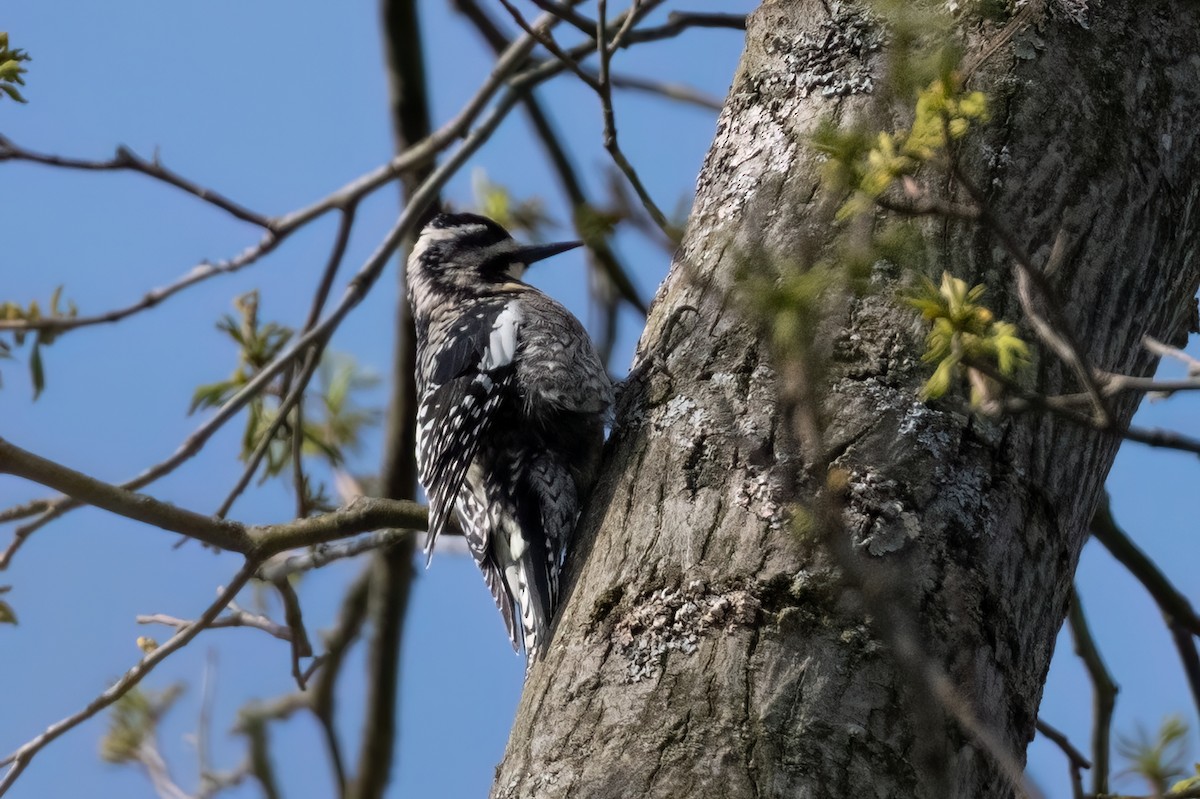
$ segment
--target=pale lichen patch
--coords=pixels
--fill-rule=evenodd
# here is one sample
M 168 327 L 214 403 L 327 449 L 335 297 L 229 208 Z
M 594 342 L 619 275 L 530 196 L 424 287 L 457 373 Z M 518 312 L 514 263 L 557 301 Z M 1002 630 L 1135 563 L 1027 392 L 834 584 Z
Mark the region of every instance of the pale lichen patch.
M 665 657 L 668 652 L 693 653 L 698 649 L 700 637 L 711 631 L 722 630 L 728 633 L 740 626 L 751 626 L 757 618 L 761 605 L 758 599 L 745 589 L 710 590 L 702 581 L 693 581 L 685 588 L 668 588 L 657 590 L 640 600 L 617 623 L 612 633 L 614 643 L 626 662 L 626 679 L 630 684 L 658 677 Z
M 783 69 L 766 73 L 766 79 L 797 88 L 801 96 L 806 97 L 815 92 L 827 97 L 838 97 L 871 92 L 874 87 L 874 79 L 868 58 L 881 48 L 886 38 L 881 27 L 873 22 L 855 5 L 834 1 L 828 3 L 829 16 L 820 22 L 816 29 L 804 31 L 795 37 L 770 36 L 763 47 Z

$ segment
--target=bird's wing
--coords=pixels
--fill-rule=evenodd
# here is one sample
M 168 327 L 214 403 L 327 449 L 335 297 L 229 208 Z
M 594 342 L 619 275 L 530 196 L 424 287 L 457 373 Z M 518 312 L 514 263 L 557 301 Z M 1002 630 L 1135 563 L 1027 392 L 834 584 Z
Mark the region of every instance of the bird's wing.
M 431 558 L 434 542 L 449 522 L 467 471 L 475 457 L 481 442 L 495 419 L 497 409 L 510 395 L 515 374 L 515 358 L 521 316 L 515 303 L 511 302 L 492 313 L 477 314 L 463 319 L 455 332 L 453 345 L 438 353 L 434 361 L 431 382 L 421 395 L 417 415 L 417 446 L 418 476 L 429 500 L 430 522 L 426 546 L 427 564 Z

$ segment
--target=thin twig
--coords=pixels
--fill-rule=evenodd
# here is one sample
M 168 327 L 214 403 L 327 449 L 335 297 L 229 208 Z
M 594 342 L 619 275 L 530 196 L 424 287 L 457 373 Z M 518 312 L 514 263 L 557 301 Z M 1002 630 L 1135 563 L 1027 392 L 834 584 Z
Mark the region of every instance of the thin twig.
M 263 564 L 258 575 L 260 579 L 274 582 L 301 573 L 322 567 L 332 562 L 388 547 L 406 537 L 414 535 L 414 531 L 409 529 L 385 529 L 372 532 L 356 538 L 338 542 L 318 545 L 301 552 L 277 555 Z
M 0 766 L 9 766 L 8 771 L 0 781 L 0 797 L 5 793 L 37 753 L 54 740 L 111 705 L 135 686 L 164 659 L 187 644 L 215 620 L 251 577 L 257 567 L 257 561 L 248 558 L 242 567 L 195 623 L 180 630 L 167 641 L 146 656 L 115 683 L 90 702 L 80 711 L 53 724 L 6 757 L 0 760 Z
M 39 514 L 43 512 L 49 508 L 53 500 L 47 499 L 38 499 L 0 511 L 0 524 L 18 520 Z
M 1187 365 L 1188 376 L 1200 376 L 1200 359 L 1195 358 L 1178 348 L 1167 345 L 1148 335 L 1143 337 L 1142 343 L 1145 348 L 1152 353 L 1161 357 L 1171 357 Z
M 1200 653 L 1197 649 L 1195 635 L 1186 629 L 1177 621 L 1169 619 L 1167 623 L 1181 660 L 1182 665 L 1198 714 L 1200 714 Z
M 570 5 L 552 0 L 532 0 L 533 4 L 542 10 L 569 24 L 590 38 L 595 36 L 595 23 L 573 9 Z
M 746 30 L 746 16 L 742 14 L 712 13 L 673 11 L 668 16 L 668 23 L 672 25 L 681 26 L 681 30 L 690 27 L 717 29 Z
M 238 609 L 219 616 L 208 625 L 210 629 L 233 628 L 248 628 L 261 630 L 276 638 L 291 643 L 291 633 L 287 627 L 279 624 L 265 616 Z M 137 615 L 136 622 L 143 625 L 158 624 L 169 626 L 181 630 L 195 623 L 194 620 L 183 619 L 164 614 Z
M 310 708 L 321 726 L 332 763 L 339 796 L 345 795 L 348 784 L 344 758 L 335 723 L 336 693 L 335 688 L 349 648 L 359 637 L 367 612 L 372 569 L 368 568 L 363 570 L 347 590 L 343 598 L 337 623 L 332 632 L 324 636 L 326 650 L 322 668 L 317 674 L 310 693 Z
M 185 791 L 177 784 L 172 776 L 165 760 L 162 756 L 154 734 L 146 736 L 136 747 L 132 757 L 141 765 L 151 783 L 153 789 L 160 799 L 191 799 Z
M 210 648 L 206 654 L 201 686 L 200 703 L 195 740 L 200 793 L 204 793 L 205 786 L 211 781 L 213 772 L 209 756 L 209 740 L 215 690 L 216 662 L 216 651 Z
M 276 249 L 295 228 L 280 228 L 267 232 L 258 243 L 245 249 L 230 259 L 213 263 L 202 261 L 173 282 L 147 292 L 136 302 L 107 312 L 84 316 L 49 316 L 36 319 L 0 320 L 0 331 L 47 331 L 61 333 L 85 327 L 118 322 L 128 317 L 156 306 L 177 293 L 215 276 L 235 273 L 253 264 Z
M 595 78 L 583 70 L 575 59 L 559 46 L 546 26 L 537 27 L 526 21 L 520 11 L 507 0 L 499 0 L 519 27 L 534 38 L 554 56 L 573 72 L 587 85 L 597 92 L 601 90 Z
M 1092 399 L 1096 428 L 1107 429 L 1113 425 L 1114 419 L 1096 380 L 1095 372 L 1069 324 L 1062 314 L 1062 305 L 1044 272 L 1035 267 L 1030 256 L 1015 234 L 994 212 L 981 192 L 960 167 L 957 157 L 952 154 L 949 160 L 951 174 L 967 193 L 979 211 L 978 222 L 996 238 L 1012 258 L 1017 285 L 1017 293 L 1023 312 L 1040 339 L 1074 372 L 1079 383 Z M 1056 236 L 1045 272 L 1054 272 L 1066 253 L 1066 229 L 1061 227 Z M 947 126 L 946 141 L 951 141 L 948 118 L 943 122 Z
M 658 81 L 639 76 L 614 73 L 610 73 L 610 82 L 614 88 L 635 90 L 652 94 L 672 100 L 698 106 L 713 111 L 720 111 L 723 106 L 722 98 L 701 91 L 685 84 Z
M 746 21 L 745 15 L 708 14 L 681 12 L 672 12 L 668 17 L 667 23 L 659 26 L 632 31 L 628 37 L 619 44 L 624 47 L 672 38 L 691 28 L 725 28 L 745 31 Z
M 1091 763 L 1070 741 L 1065 734 L 1049 724 L 1039 717 L 1036 721 L 1036 727 L 1037 731 L 1060 748 L 1066 756 L 1072 785 L 1072 791 L 1073 799 L 1084 799 L 1081 769 L 1091 769 Z
M 665 215 L 649 194 L 638 174 L 621 149 L 619 145 L 611 92 L 610 63 L 612 55 L 628 35 L 631 25 L 639 15 L 640 3 L 636 0 L 621 24 L 616 36 L 609 42 L 607 30 L 607 0 L 600 0 L 598 4 L 597 29 L 597 50 L 599 57 L 599 71 L 596 89 L 601 101 L 603 121 L 603 143 L 611 158 L 630 183 L 646 211 L 670 241 L 675 242 L 679 241 L 679 232 L 670 224 Z M 649 1 L 642 13 L 657 4 Z
M 885 195 L 875 198 L 875 203 L 886 210 L 906 216 L 930 216 L 947 217 L 968 222 L 977 222 L 981 213 L 977 206 L 960 204 L 937 196 L 927 192 L 921 192 L 914 197 L 898 200 Z
M 1109 498 L 1106 494 L 1094 515 L 1090 527 L 1092 535 L 1143 585 L 1159 607 L 1178 651 L 1198 712 L 1200 712 L 1200 655 L 1197 650 L 1194 638 L 1200 634 L 1200 618 L 1186 598 L 1117 524 L 1112 516 Z
M 286 394 L 270 424 L 260 437 L 255 449 L 247 460 L 240 477 L 217 510 L 214 515 L 222 519 L 228 514 L 236 500 L 249 484 L 260 465 L 262 460 L 275 442 L 279 431 L 287 421 L 294 408 L 299 411 L 304 392 L 319 364 L 320 357 L 324 350 L 325 341 L 315 343 L 316 348 L 308 353 L 300 370 L 300 377 Z M 298 417 L 290 431 L 294 439 L 303 440 L 302 422 Z M 297 486 L 297 493 L 303 495 L 303 486 Z M 297 513 L 298 518 L 308 514 Z
M 1119 689 L 1108 670 L 1091 634 L 1077 591 L 1075 591 L 1071 599 L 1068 621 L 1077 654 L 1083 662 L 1091 680 L 1093 689 L 1094 713 L 1092 743 L 1092 791 L 1095 795 L 1108 793 L 1110 765 L 1111 729 L 1116 696 Z
M 288 417 L 289 412 L 294 408 L 292 427 L 292 454 L 294 489 L 296 493 L 297 518 L 308 516 L 308 495 L 302 461 L 303 437 L 303 395 L 323 355 L 324 345 L 323 341 L 320 346 L 308 353 L 296 387 L 291 386 L 295 368 L 287 372 L 282 382 L 280 392 L 285 398 L 278 409 L 277 414 L 252 455 L 239 481 L 219 510 L 217 515 L 225 516 L 237 496 L 246 486 L 267 452 L 279 428 Z M 343 208 L 335 240 L 302 330 L 302 335 L 312 329 L 318 322 L 345 254 L 357 209 L 356 200 Z
M 1005 388 L 1006 396 L 985 404 L 985 411 L 1017 414 L 1032 411 L 1047 411 L 1078 425 L 1094 429 L 1107 434 L 1155 447 L 1178 450 L 1200 455 L 1200 440 L 1176 432 L 1130 426 L 1124 429 L 1099 427 L 1094 416 L 1080 412 L 1078 408 L 1081 402 L 1090 403 L 1090 397 L 1085 394 L 1055 395 L 1044 395 L 1028 390 L 990 365 L 979 361 L 965 359 L 963 364 L 980 372 Z
M 1061 749 L 1071 763 L 1081 769 L 1091 769 L 1091 762 L 1070 741 L 1066 735 L 1039 717 L 1036 722 L 1037 731 L 1054 743 Z
M 1145 795 L 1105 794 L 1098 794 L 1089 799 L 1200 799 L 1200 787 L 1192 787 L 1177 791 L 1169 791 L 1165 794 Z
M 299 599 L 294 589 L 286 579 L 275 581 L 274 585 L 279 593 L 284 610 L 285 620 L 290 633 L 292 670 L 292 674 L 300 691 L 306 690 L 306 682 L 300 663 L 301 659 L 311 657 L 313 652 L 305 627 Z
M 1165 616 L 1181 625 L 1192 634 L 1200 637 L 1200 617 L 1187 599 L 1115 521 L 1111 511 L 1110 499 L 1106 494 L 1094 513 L 1090 526 L 1091 533 L 1117 561 L 1124 565 L 1149 593 Z

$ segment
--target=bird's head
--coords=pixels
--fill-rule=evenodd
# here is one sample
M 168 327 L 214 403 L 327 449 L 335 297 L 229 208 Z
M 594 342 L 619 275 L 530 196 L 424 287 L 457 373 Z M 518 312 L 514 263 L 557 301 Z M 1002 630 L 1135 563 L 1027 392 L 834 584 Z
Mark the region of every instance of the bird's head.
M 501 225 L 486 217 L 469 213 L 443 213 L 435 217 L 422 231 L 408 259 L 407 272 L 411 291 L 429 290 L 439 293 L 457 293 L 472 294 L 489 291 L 504 283 L 520 279 L 530 264 L 579 246 L 582 242 L 567 242 L 544 245 L 520 245 Z

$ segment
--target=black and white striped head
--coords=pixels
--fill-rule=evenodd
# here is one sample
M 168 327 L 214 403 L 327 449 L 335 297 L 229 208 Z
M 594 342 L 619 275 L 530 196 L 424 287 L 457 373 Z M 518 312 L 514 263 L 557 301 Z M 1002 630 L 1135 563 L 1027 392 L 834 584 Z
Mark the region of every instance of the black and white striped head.
M 469 213 L 449 213 L 436 216 L 423 230 L 408 259 L 407 270 L 410 291 L 416 300 L 424 294 L 475 294 L 488 291 L 496 286 L 521 278 L 526 268 L 532 263 L 579 246 L 581 241 L 527 246 L 518 244 L 502 226 L 487 217 Z

